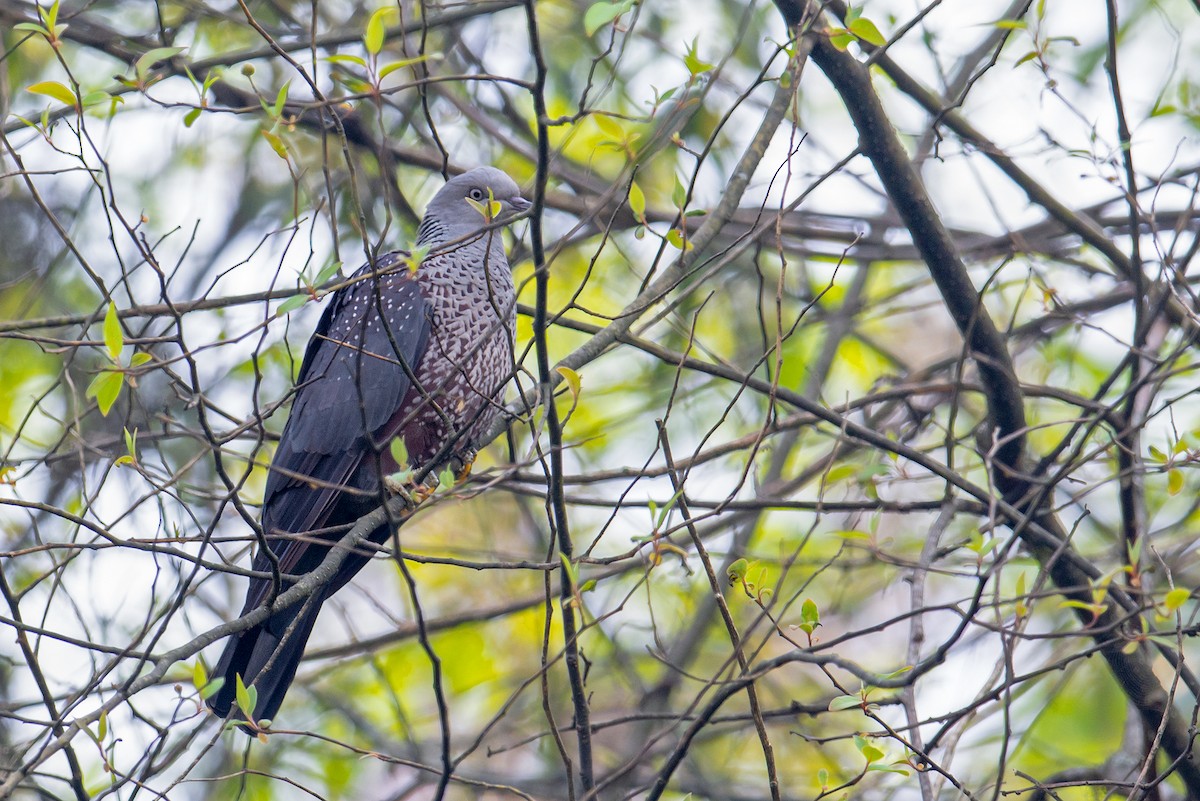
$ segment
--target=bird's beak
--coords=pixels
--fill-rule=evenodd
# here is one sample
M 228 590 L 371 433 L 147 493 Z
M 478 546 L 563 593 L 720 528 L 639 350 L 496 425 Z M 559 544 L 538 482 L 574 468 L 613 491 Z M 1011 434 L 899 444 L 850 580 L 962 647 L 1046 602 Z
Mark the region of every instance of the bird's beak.
M 524 197 L 516 196 L 508 200 L 508 204 L 512 209 L 514 213 L 519 214 L 529 210 L 532 206 L 532 202 Z

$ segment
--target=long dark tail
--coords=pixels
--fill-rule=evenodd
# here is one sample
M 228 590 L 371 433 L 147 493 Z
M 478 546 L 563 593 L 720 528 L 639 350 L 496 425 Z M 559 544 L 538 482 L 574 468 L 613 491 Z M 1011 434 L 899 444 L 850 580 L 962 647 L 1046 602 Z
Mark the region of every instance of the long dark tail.
M 257 699 L 253 713 L 255 721 L 274 718 L 294 677 L 320 608 L 323 597 L 312 597 L 307 601 L 276 613 L 260 624 L 230 637 L 213 672 L 213 677 L 221 677 L 225 680 L 220 690 L 207 700 L 207 704 L 217 716 L 224 718 L 228 716 L 236 698 L 236 676 L 241 675 L 244 685 L 256 688 Z M 244 728 L 245 733 L 253 735 L 251 730 Z

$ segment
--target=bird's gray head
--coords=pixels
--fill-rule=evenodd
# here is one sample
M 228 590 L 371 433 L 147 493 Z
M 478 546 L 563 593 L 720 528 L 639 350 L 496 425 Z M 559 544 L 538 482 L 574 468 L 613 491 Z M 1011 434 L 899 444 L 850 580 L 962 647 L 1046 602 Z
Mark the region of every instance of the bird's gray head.
M 521 196 L 519 187 L 506 173 L 493 167 L 479 167 L 451 179 L 435 196 L 428 206 L 418 231 L 417 244 L 436 244 L 466 237 L 485 228 L 497 221 L 502 222 L 530 208 L 530 201 Z M 489 207 L 489 201 L 495 201 L 500 207 Z M 491 220 L 486 218 L 491 211 Z

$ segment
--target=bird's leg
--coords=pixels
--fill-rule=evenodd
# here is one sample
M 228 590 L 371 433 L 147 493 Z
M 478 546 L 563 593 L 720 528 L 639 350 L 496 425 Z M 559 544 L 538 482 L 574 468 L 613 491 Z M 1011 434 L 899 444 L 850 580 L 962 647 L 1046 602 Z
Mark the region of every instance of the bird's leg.
M 456 486 L 465 482 L 469 478 L 474 463 L 479 452 L 473 448 L 468 448 L 452 456 L 450 460 L 449 465 L 454 474 Z
M 385 476 L 383 482 L 385 491 L 392 495 L 401 497 L 410 509 L 415 509 L 435 493 L 439 485 L 437 474 L 430 472 L 422 482 L 418 483 L 411 480 L 399 480 L 390 476 Z

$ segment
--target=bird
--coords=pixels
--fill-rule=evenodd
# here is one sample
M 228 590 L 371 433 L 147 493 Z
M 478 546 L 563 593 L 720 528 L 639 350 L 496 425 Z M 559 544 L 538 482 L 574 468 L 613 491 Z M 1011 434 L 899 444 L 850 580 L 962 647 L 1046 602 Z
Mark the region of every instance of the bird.
M 333 295 L 308 343 L 298 376 L 292 408 L 271 462 L 262 502 L 261 523 L 268 549 L 259 549 L 241 615 L 269 602 L 319 565 L 350 524 L 379 506 L 392 485 L 388 478 L 401 470 L 389 446 L 394 437 L 402 438 L 409 468 L 435 475 L 442 466 L 468 473 L 481 437 L 503 413 L 503 392 L 513 372 L 516 291 L 499 229 L 532 206 L 511 177 L 495 167 L 478 167 L 450 179 L 432 198 L 420 223 L 413 252 L 393 251 L 363 266 Z M 322 604 L 368 563 L 368 553 L 352 552 L 346 556 L 334 577 L 305 600 L 271 614 L 263 622 L 229 636 L 211 675 L 224 680 L 206 702 L 220 718 L 235 717 L 244 732 L 255 736 L 277 714 L 292 681 Z M 235 704 L 239 677 L 245 687 L 254 687 L 252 711 Z M 370 542 L 385 543 L 392 531 L 386 523 L 368 534 Z

